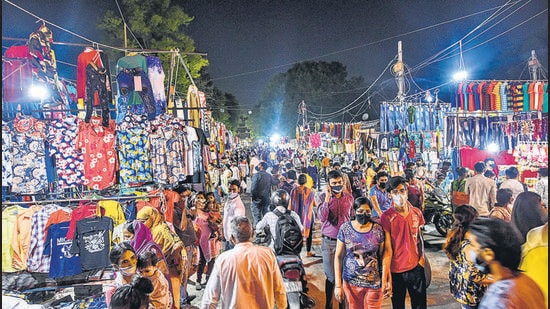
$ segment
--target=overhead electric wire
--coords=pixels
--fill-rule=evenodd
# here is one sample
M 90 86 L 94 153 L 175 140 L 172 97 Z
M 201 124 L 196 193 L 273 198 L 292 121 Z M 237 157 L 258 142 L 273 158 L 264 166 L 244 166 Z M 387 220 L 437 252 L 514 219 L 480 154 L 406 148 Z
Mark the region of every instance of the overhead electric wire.
M 477 15 L 500 8 L 502 6 L 498 6 L 493 8 L 488 9 L 446 21 L 431 25 L 417 29 L 404 33 L 395 35 L 371 42 L 366 43 L 356 46 L 336 51 L 313 57 L 307 58 L 289 63 L 274 66 L 270 67 L 236 74 L 217 78 L 212 78 L 212 80 L 218 80 L 239 77 L 252 74 L 268 71 L 285 67 L 291 66 L 298 63 L 314 60 L 326 57 L 356 49 L 361 48 L 383 42 L 394 39 L 400 37 L 412 34 L 450 23 Z M 514 2 L 520 2 L 519 0 Z
M 129 30 L 131 34 L 136 41 L 139 46 L 143 49 L 143 47 L 131 29 L 126 22 L 126 21 L 123 14 L 119 4 L 118 1 L 119 0 L 115 0 L 115 2 L 117 6 L 118 10 L 123 22 L 125 28 Z

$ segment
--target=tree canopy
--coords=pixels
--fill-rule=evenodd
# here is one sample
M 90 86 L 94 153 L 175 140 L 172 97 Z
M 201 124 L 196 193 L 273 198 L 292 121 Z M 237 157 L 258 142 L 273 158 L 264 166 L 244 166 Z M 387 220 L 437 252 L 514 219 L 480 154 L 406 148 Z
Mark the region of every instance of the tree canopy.
M 275 75 L 268 83 L 259 101 L 254 113 L 258 115 L 252 127 L 253 133 L 258 136 L 269 136 L 274 133 L 278 133 L 284 136 L 294 137 L 296 126 L 302 124 L 302 112 L 299 107 L 300 103 L 304 101 L 307 107 L 308 122 L 315 121 L 349 121 L 353 113 L 359 113 L 355 110 L 350 110 L 348 115 L 344 113 L 334 113 L 348 104 L 358 96 L 358 89 L 363 82 L 362 78 L 358 77 L 348 78 L 347 68 L 341 62 L 316 62 L 309 61 L 296 64 L 286 72 Z M 331 112 L 339 118 L 335 119 Z
M 104 40 L 110 44 L 117 46 L 123 46 L 125 42 L 124 35 L 124 21 L 127 26 L 127 48 L 136 48 L 153 50 L 166 51 L 178 49 L 181 53 L 187 67 L 193 80 L 199 77 L 201 69 L 208 65 L 208 60 L 202 56 L 195 53 L 195 44 L 192 38 L 185 34 L 187 26 L 192 22 L 193 18 L 184 12 L 181 7 L 170 0 L 151 0 L 147 1 L 135 0 L 117 0 L 124 19 L 120 13 L 108 10 L 97 27 L 105 34 Z M 177 90 L 186 93 L 191 81 L 179 62 L 180 67 L 176 79 Z M 162 62 L 164 71 L 167 76 L 170 71 L 171 61 L 169 53 L 157 53 Z M 122 52 L 109 52 L 112 60 L 120 58 Z M 178 65 L 178 59 L 173 65 Z

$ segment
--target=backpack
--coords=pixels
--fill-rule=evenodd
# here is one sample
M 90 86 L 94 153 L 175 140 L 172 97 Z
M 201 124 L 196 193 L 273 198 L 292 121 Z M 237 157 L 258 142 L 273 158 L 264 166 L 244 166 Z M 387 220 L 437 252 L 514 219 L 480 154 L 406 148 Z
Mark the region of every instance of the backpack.
M 298 224 L 292 216 L 290 211 L 286 211 L 285 213 L 281 213 L 278 209 L 272 210 L 278 217 L 276 224 L 275 231 L 276 237 L 274 237 L 274 248 L 276 255 L 285 255 L 283 254 L 299 255 L 302 249 L 303 245 L 303 236 Z

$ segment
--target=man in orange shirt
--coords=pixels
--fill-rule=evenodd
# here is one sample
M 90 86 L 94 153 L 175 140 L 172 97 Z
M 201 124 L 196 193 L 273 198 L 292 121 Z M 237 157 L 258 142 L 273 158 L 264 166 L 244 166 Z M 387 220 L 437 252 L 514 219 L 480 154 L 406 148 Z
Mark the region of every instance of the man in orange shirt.
M 324 156 L 321 163 L 322 171 L 322 175 L 320 176 L 324 177 L 326 183 L 328 181 L 327 177 L 328 169 L 330 166 L 330 159 L 328 155 L 329 154 L 324 154 Z

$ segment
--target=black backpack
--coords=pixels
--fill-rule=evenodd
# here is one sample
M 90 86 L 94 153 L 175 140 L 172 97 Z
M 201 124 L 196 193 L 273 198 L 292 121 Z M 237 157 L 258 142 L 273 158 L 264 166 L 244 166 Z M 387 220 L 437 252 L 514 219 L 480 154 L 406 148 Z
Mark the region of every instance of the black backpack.
M 300 255 L 303 245 L 303 237 L 302 233 L 298 224 L 292 216 L 290 211 L 285 211 L 287 212 L 283 213 L 276 209 L 272 211 L 278 216 L 275 229 L 276 237 L 274 237 L 274 248 L 276 255 L 283 255 L 287 254 Z

